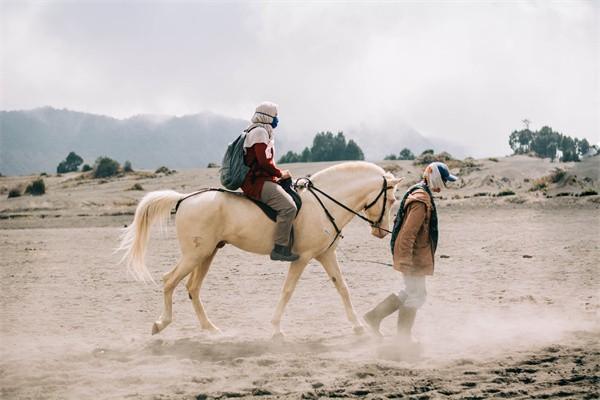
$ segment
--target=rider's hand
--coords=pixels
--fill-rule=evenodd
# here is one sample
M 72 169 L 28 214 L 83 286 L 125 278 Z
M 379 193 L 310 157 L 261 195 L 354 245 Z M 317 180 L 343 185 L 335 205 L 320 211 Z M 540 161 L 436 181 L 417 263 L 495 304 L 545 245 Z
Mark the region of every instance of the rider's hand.
M 286 179 L 291 178 L 291 174 L 290 174 L 289 170 L 283 170 L 282 173 L 282 175 L 280 179 Z

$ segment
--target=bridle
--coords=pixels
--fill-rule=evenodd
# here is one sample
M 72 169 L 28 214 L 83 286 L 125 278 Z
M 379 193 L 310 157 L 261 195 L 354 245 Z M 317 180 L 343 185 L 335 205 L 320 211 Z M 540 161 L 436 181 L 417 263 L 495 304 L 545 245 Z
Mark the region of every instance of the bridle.
M 326 215 L 332 224 L 336 232 L 336 235 L 328 247 L 328 249 L 332 246 L 339 237 L 343 238 L 341 230 L 335 221 L 335 219 L 325 205 L 317 193 L 319 193 L 334 203 L 363 220 L 369 223 L 372 228 L 376 228 L 384 231 L 388 233 L 392 232 L 380 226 L 386 211 L 387 203 L 387 190 L 392 189 L 392 186 L 388 186 L 387 179 L 383 175 L 383 184 L 381 189 L 376 198 L 365 206 L 362 210 L 365 211 L 374 206 L 383 195 L 383 206 L 378 219 L 374 221 L 353 210 L 328 194 L 315 186 L 311 180 L 307 177 L 298 178 L 295 183 L 295 187 L 304 186 L 316 199 L 323 209 Z M 299 185 L 299 181 L 306 181 L 305 185 Z

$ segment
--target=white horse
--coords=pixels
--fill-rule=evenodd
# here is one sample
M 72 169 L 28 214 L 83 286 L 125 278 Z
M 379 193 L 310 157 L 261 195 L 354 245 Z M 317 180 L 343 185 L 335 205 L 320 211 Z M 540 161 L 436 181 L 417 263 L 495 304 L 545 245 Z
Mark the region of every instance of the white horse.
M 314 186 L 352 210 L 354 214 L 317 192 L 323 206 L 308 189 L 301 190 L 303 205 L 294 223 L 295 240 L 293 250 L 301 258 L 291 263 L 272 322 L 274 336 L 282 336 L 280 322 L 286 306 L 307 263 L 314 258 L 321 263 L 342 298 L 347 316 L 356 333 L 362 333 L 364 329 L 352 305 L 346 283 L 342 275 L 335 251 L 338 237 L 333 223 L 326 214 L 325 207 L 334 219 L 336 225 L 341 229 L 357 214 L 361 212 L 372 222 L 372 234 L 382 239 L 387 233 L 395 188 L 402 178 L 396 178 L 375 164 L 364 162 L 348 162 L 329 167 L 315 174 L 311 179 Z M 207 316 L 199 296 L 200 287 L 219 248 L 227 243 L 249 252 L 268 255 L 273 247 L 274 223 L 254 204 L 244 197 L 217 191 L 207 191 L 181 201 L 175 217 L 177 235 L 182 255 L 175 267 L 163 276 L 164 288 L 164 312 L 153 325 L 152 334 L 158 333 L 172 322 L 172 294 L 179 282 L 191 273 L 186 286 L 202 329 L 219 331 Z M 175 204 L 188 196 L 171 190 L 149 192 L 143 197 L 136 210 L 133 223 L 125 229 L 119 249 L 124 250 L 123 260 L 138 279 L 152 278 L 144 263 L 144 259 L 150 228 L 155 222 L 163 223 L 168 219 Z

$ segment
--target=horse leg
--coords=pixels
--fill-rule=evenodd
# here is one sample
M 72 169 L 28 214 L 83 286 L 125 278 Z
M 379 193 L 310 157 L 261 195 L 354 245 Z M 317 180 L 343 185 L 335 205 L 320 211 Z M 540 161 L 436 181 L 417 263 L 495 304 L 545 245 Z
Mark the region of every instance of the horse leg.
M 346 282 L 342 275 L 335 251 L 332 249 L 316 258 L 323 266 L 328 275 L 334 284 L 338 292 L 342 299 L 348 320 L 353 324 L 355 334 L 361 334 L 364 332 L 364 328 L 357 315 L 352 304 Z
M 301 258 L 298 260 L 291 263 L 288 272 L 275 313 L 271 322 L 273 326 L 273 337 L 277 338 L 284 337 L 280 327 L 280 322 L 286 306 L 290 299 L 295 289 L 297 283 L 306 266 L 308 261 Z
M 199 295 L 201 286 L 205 277 L 216 254 L 218 249 L 216 247 L 211 255 L 201 261 L 200 265 L 193 270 L 186 285 L 191 300 L 202 329 L 214 332 L 221 332 L 208 318 Z
M 180 260 L 175 268 L 171 271 L 163 276 L 164 286 L 164 308 L 163 312 L 157 321 L 153 324 L 152 331 L 153 335 L 158 333 L 171 323 L 172 319 L 172 299 L 173 291 L 180 281 L 192 271 L 195 266 L 195 259 L 191 258 L 184 258 L 180 259 Z

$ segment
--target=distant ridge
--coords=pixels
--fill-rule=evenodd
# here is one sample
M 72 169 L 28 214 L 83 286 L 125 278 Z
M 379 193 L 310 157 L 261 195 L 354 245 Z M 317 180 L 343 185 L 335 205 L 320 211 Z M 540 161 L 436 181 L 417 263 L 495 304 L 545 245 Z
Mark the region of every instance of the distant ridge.
M 227 144 L 237 136 L 247 125 L 247 121 L 206 112 L 178 117 L 158 115 L 137 115 L 123 120 L 106 116 L 49 107 L 23 111 L 0 111 L 0 173 L 7 175 L 25 174 L 43 172 L 55 172 L 57 164 L 66 157 L 69 151 L 74 151 L 84 158 L 85 162 L 92 164 L 98 156 L 105 155 L 122 162 L 129 159 L 135 168 L 155 168 L 161 165 L 177 168 L 205 167 L 208 162 L 219 162 Z

